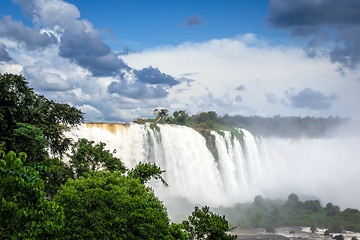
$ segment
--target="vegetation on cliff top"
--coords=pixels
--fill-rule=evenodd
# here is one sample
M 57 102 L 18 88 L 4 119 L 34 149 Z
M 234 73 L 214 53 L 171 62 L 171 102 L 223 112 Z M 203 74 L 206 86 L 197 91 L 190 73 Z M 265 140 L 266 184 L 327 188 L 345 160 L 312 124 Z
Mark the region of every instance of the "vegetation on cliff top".
M 248 116 L 243 116 L 239 115 L 233 116 L 225 115 L 220 117 L 215 111 L 201 112 L 191 116 L 184 111 L 175 111 L 172 115 L 169 115 L 169 111 L 165 109 L 155 109 L 154 112 L 155 119 L 143 119 L 139 122 L 144 122 L 148 121 L 155 122 L 182 125 L 193 128 L 201 133 L 204 130 L 213 130 L 218 132 L 222 130 L 227 130 L 235 134 L 234 128 L 244 128 L 257 135 L 283 137 L 327 137 L 330 131 L 351 120 L 331 116 L 326 118 L 320 117 L 282 117 L 279 115 L 272 117 Z

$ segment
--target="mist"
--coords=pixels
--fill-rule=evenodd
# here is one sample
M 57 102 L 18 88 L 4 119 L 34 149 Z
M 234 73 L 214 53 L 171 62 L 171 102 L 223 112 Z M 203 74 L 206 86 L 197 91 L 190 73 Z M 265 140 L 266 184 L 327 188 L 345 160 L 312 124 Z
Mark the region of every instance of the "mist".
M 360 152 L 358 145 L 360 138 L 356 131 L 349 131 L 357 124 L 351 123 L 335 129 L 325 137 L 313 138 L 302 137 L 296 138 L 264 137 L 256 136 L 245 130 L 240 130 L 244 137 L 242 141 L 232 138 L 229 132 L 221 134 L 212 131 L 218 156 L 214 157 L 207 147 L 205 138 L 193 129 L 182 126 L 159 124 L 157 129 L 149 125 L 133 124 L 124 125 L 120 124 L 84 124 L 68 133 L 75 140 L 79 138 L 86 138 L 96 142 L 103 141 L 111 152 L 116 148 L 116 156 L 120 158 L 128 168 L 133 168 L 138 162 L 148 162 L 157 164 L 161 169 L 165 170 L 164 178 L 170 186 L 166 188 L 158 181 L 152 181 L 148 184 L 154 189 L 155 193 L 166 205 L 170 218 L 177 221 L 182 220 L 191 213 L 194 205 L 207 205 L 213 208 L 222 206 L 231 207 L 239 203 L 253 202 L 255 196 L 260 195 L 265 198 L 286 200 L 289 194 L 295 193 L 303 200 L 318 199 L 324 207 L 329 202 L 342 208 L 360 208 L 359 198 L 360 194 L 358 174 L 360 170 L 358 159 Z
M 300 139 L 290 139 L 270 138 L 265 140 L 268 148 L 272 155 L 271 157 L 276 163 L 275 175 L 273 181 L 264 194 L 265 197 L 286 199 L 289 194 L 293 192 L 300 195 L 313 196 L 321 201 L 324 206 L 329 202 L 338 205 L 342 208 L 360 208 L 360 204 L 358 200 L 360 197 L 360 190 L 357 186 L 360 184 L 359 174 L 360 170 L 359 157 L 360 152 L 359 145 L 360 137 L 350 136 L 337 136 L 337 137 L 317 139 L 302 138 Z

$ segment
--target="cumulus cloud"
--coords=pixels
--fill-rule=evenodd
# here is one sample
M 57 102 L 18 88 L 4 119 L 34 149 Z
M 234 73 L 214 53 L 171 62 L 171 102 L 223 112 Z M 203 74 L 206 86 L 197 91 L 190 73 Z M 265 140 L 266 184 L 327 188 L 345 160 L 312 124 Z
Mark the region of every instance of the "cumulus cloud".
M 0 62 L 3 61 L 3 62 L 7 62 L 11 60 L 11 58 L 7 49 L 6 50 L 6 45 L 2 43 L 0 43 Z
M 149 68 L 144 68 L 141 70 L 134 70 L 133 73 L 134 73 L 137 80 L 144 83 L 155 84 L 164 84 L 169 86 L 173 86 L 179 84 L 179 81 L 175 80 L 175 78 L 171 76 L 164 73 L 161 73 L 159 69 L 158 68 L 154 68 L 151 66 L 147 67 Z
M 39 24 L 46 26 L 53 27 L 57 25 L 67 27 L 69 27 L 74 24 L 74 20 L 80 18 L 80 13 L 77 7 L 74 5 L 61 0 L 12 0 L 16 3 L 19 4 L 22 10 L 26 16 L 31 18 L 34 23 Z
M 85 121 L 104 121 L 104 114 L 99 110 L 89 105 L 85 104 L 81 106 L 77 106 L 79 109 L 85 113 L 86 113 L 84 117 L 85 119 Z
M 10 16 L 4 17 L 0 22 L 0 35 L 1 39 L 0 48 L 0 68 L 4 72 L 11 72 L 23 74 L 35 90 L 50 99 L 61 102 L 65 102 L 84 110 L 87 121 L 129 121 L 135 117 L 151 115 L 153 109 L 160 106 L 170 108 L 167 98 L 174 87 L 184 82 L 192 81 L 188 79 L 175 78 L 162 72 L 156 67 L 143 67 L 135 69 L 129 66 L 120 58 L 120 54 L 112 50 L 105 42 L 102 36 L 102 32 L 94 27 L 92 23 L 88 20 L 80 18 L 80 13 L 77 7 L 62 0 L 13 0 L 20 5 L 25 16 L 31 19 L 34 27 L 25 26 L 22 22 L 13 20 Z M 135 53 L 126 47 L 122 53 L 131 54 Z M 16 66 L 5 61 L 16 61 Z M 105 29 L 107 35 L 112 33 Z M 9 55 L 7 47 L 11 50 Z
M 196 113 L 200 111 L 206 112 L 207 111 L 216 111 L 219 115 L 232 114 L 234 114 L 233 113 L 235 109 L 237 110 L 241 108 L 242 97 L 239 95 L 234 96 L 230 96 L 230 94 L 226 92 L 221 96 L 215 96 L 212 92 L 208 92 L 205 94 L 203 94 L 199 96 L 192 96 L 191 99 L 192 103 L 191 105 L 196 107 L 197 110 L 193 113 Z
M 337 96 L 338 95 L 332 94 L 328 96 L 318 91 L 315 91 L 309 88 L 305 88 L 297 94 L 290 93 L 289 91 L 286 91 L 286 95 L 290 101 L 290 105 L 293 107 L 298 108 L 308 108 L 314 110 L 327 109 L 331 108 L 334 101 L 337 100 Z
M 23 71 L 28 81 L 31 81 L 31 85 L 36 89 L 34 90 L 47 91 L 65 91 L 73 89 L 69 82 L 65 81 L 59 74 L 51 72 L 42 72 L 41 67 L 40 68 L 41 63 L 38 63 L 34 66 L 29 66 L 25 67 Z
M 130 98 L 137 99 L 154 99 L 167 97 L 168 93 L 163 87 L 159 86 L 153 86 L 151 85 L 149 86 L 143 83 L 139 82 L 132 83 L 128 84 L 123 81 L 120 82 L 114 81 L 109 85 L 108 90 L 108 92 L 111 93 L 116 93 L 116 94 Z
M 287 30 L 295 37 L 302 37 L 308 39 L 308 44 L 305 49 L 311 58 L 324 53 L 329 56 L 332 62 L 341 64 L 343 68 L 354 69 L 360 62 L 360 50 L 358 47 L 360 44 L 360 1 L 356 0 L 339 1 L 335 0 L 295 0 L 291 1 L 283 0 L 269 0 L 269 14 L 268 23 L 273 27 Z M 331 39 L 332 32 L 335 32 L 335 39 Z M 321 47 L 327 45 L 328 49 Z M 336 40 L 331 42 L 328 40 Z
M 199 26 L 204 24 L 204 19 L 203 21 L 202 17 L 197 14 L 194 14 L 194 15 L 186 19 L 184 24 L 186 27 Z
M 0 21 L 0 36 L 13 40 L 17 42 L 19 47 L 23 47 L 27 50 L 34 51 L 32 50 L 42 49 L 57 43 L 57 39 L 52 33 L 46 32 L 41 32 L 38 26 L 31 28 L 24 26 L 22 22 L 18 21 L 14 21 L 11 16 L 4 16 Z
M 200 111 L 209 111 L 213 110 L 221 114 L 233 114 L 271 116 L 279 114 L 285 116 L 322 116 L 326 117 L 331 115 L 352 116 L 358 111 L 360 100 L 358 92 L 360 88 L 356 71 L 352 71 L 343 76 L 336 72 L 336 66 L 324 58 L 311 59 L 305 56 L 301 47 L 293 46 L 271 46 L 263 42 L 257 41 L 248 42 L 242 35 L 235 38 L 217 39 L 200 43 L 186 43 L 172 47 L 162 47 L 124 56 L 124 60 L 130 65 L 140 69 L 152 64 L 174 76 L 182 76 L 187 73 L 198 73 L 190 76 L 193 80 L 190 86 L 183 82 L 168 89 L 169 94 L 167 99 L 171 105 L 170 108 L 186 109 L 190 114 L 195 114 Z M 308 88 L 314 92 L 319 91 L 324 97 L 331 97 L 325 103 L 330 104 L 332 108 L 300 107 L 292 107 L 290 98 L 284 96 L 284 91 L 292 87 L 296 88 L 294 92 L 289 92 L 288 97 L 298 95 L 301 90 Z M 246 87 L 244 92 L 235 89 L 242 85 Z M 318 98 L 317 102 L 321 102 Z
M 63 32 L 60 38 L 59 51 L 59 56 L 66 58 L 89 70 L 95 76 L 109 76 L 117 74 L 122 70 L 129 68 L 124 62 L 113 53 L 107 44 L 105 44 L 99 30 L 93 28 L 92 23 L 87 20 L 79 19 L 80 14 L 76 6 L 60 0 L 49 0 L 51 1 L 39 0 L 32 1 L 24 0 L 17 0 L 23 10 L 35 23 L 40 24 L 46 27 L 53 27 L 57 26 L 63 29 Z
M 60 28 L 59 33 L 59 48 L 58 55 L 67 59 L 90 71 L 95 76 L 110 76 L 121 75 L 123 71 L 128 71 L 132 70 L 120 57 L 111 50 L 109 46 L 105 43 L 100 31 L 94 28 L 91 22 L 85 19 L 80 19 L 80 13 L 76 6 L 61 0 L 36 0 L 32 1 L 26 0 L 15 0 L 21 7 L 23 11 L 35 24 L 50 28 Z M 161 72 L 156 68 L 151 67 L 141 70 L 134 70 L 135 75 L 138 77 L 139 81 L 157 84 L 158 82 L 166 84 L 170 86 L 176 85 L 177 81 L 172 77 Z
M 280 97 L 290 86 L 300 90 L 305 88 L 316 89 L 326 98 L 322 102 L 330 102 L 331 106 L 335 105 L 335 100 L 327 100 L 330 96 L 322 93 L 336 93 L 338 108 L 322 108 L 319 114 L 325 115 L 349 115 L 359 108 L 359 83 L 351 80 L 358 78 L 358 74 L 349 73 L 344 77 L 333 71 L 336 67 L 325 59 L 311 59 L 304 57 L 302 49 L 292 46 L 270 46 L 252 34 L 224 39 L 215 39 L 199 43 L 188 42 L 177 46 L 158 47 L 154 49 L 149 49 L 136 53 L 124 49 L 125 56 L 112 51 L 101 36 L 101 31 L 95 29 L 89 20 L 81 19 L 78 7 L 60 0 L 15 0 L 31 19 L 35 27 L 24 27 L 20 21 L 20 27 L 29 29 L 29 36 L 39 37 L 42 33 L 49 38 L 53 34 L 57 42 L 36 45 L 32 48 L 38 51 L 27 51 L 32 42 L 23 40 L 16 34 L 1 36 L 1 40 L 7 47 L 13 60 L 17 63 L 17 71 L 25 75 L 35 89 L 51 99 L 80 107 L 88 114 L 86 118 L 91 121 L 125 121 L 138 117 L 150 116 L 154 108 L 162 107 L 172 110 L 186 109 L 191 115 L 201 111 L 214 110 L 220 114 L 269 115 L 279 114 L 284 115 L 308 115 L 313 113 L 309 107 L 290 107 L 300 93 L 294 93 L 285 99 L 290 103 L 284 106 L 280 101 L 270 105 L 263 94 L 270 93 Z M 0 69 L 15 69 L 8 63 L 0 63 Z M 16 47 L 19 43 L 23 48 Z M 7 49 L 1 45 L 0 49 Z M 241 90 L 246 86 L 246 91 Z
M 70 60 L 75 62 L 81 66 L 85 68 L 90 70 L 95 76 L 108 76 L 116 74 L 120 72 L 120 70 L 128 70 L 129 68 L 123 61 L 123 60 L 117 57 L 103 41 L 100 34 L 98 30 L 87 31 L 85 25 L 78 24 L 78 30 L 72 29 L 66 29 L 61 39 L 59 50 L 59 55 Z

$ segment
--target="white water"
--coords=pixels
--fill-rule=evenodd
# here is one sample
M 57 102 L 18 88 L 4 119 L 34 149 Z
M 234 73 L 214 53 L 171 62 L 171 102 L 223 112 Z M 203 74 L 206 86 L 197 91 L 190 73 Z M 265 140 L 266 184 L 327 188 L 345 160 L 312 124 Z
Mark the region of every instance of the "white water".
M 348 139 L 344 142 L 337 139 L 318 140 L 310 139 L 301 139 L 296 142 L 285 139 L 264 139 L 254 136 L 246 130 L 239 130 L 244 136 L 242 144 L 228 132 L 221 134 L 213 132 L 218 155 L 217 161 L 208 149 L 204 138 L 193 129 L 181 126 L 158 124 L 160 131 L 154 130 L 148 125 L 131 124 L 127 125 L 105 124 L 84 124 L 68 133 L 68 136 L 74 138 L 86 138 L 90 140 L 105 142 L 110 151 L 116 150 L 115 155 L 121 159 L 128 168 L 134 168 L 138 162 L 155 163 L 165 171 L 164 178 L 169 185 L 167 189 L 157 182 L 150 183 L 160 198 L 175 197 L 185 198 L 193 204 L 204 204 L 212 206 L 224 205 L 228 206 L 234 203 L 252 201 L 255 196 L 260 194 L 266 197 L 286 198 L 292 192 L 303 195 L 319 197 L 323 205 L 330 201 L 342 207 L 360 207 L 359 175 L 360 171 L 358 139 Z

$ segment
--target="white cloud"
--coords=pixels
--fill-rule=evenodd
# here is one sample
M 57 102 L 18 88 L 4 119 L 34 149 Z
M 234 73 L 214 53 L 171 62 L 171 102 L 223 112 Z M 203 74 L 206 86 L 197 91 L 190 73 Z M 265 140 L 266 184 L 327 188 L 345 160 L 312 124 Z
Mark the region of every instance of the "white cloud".
M 270 46 L 266 41 L 253 34 L 248 34 L 226 39 L 215 39 L 200 43 L 189 42 L 176 46 L 162 46 L 140 52 L 121 56 L 126 62 L 125 64 L 103 40 L 99 32 L 88 19 L 79 19 L 80 11 L 73 5 L 60 0 L 38 0 L 34 1 L 16 0 L 36 25 L 28 30 L 38 34 L 46 33 L 56 38 L 57 44 L 50 44 L 32 51 L 20 47 L 15 38 L 1 37 L 0 42 L 4 43 L 12 61 L 0 63 L 0 72 L 23 73 L 34 89 L 48 98 L 80 107 L 87 114 L 86 119 L 90 121 L 129 121 L 137 117 L 150 117 L 154 108 L 163 107 L 172 110 L 185 110 L 191 114 L 201 111 L 213 110 L 221 115 L 226 114 L 260 115 L 271 116 L 279 114 L 284 115 L 329 115 L 352 116 L 358 113 L 360 103 L 358 73 L 355 69 L 342 75 L 335 70 L 339 67 L 325 58 L 307 58 L 302 48 L 283 46 Z M 290 88 L 297 94 L 306 89 L 311 89 L 313 93 L 319 93 L 323 96 L 336 96 L 328 108 L 313 109 L 306 107 L 300 108 L 290 103 L 287 94 Z M 310 101 L 306 106 L 314 106 Z M 143 73 L 150 74 L 142 77 Z
M 272 116 L 277 114 L 286 115 L 330 115 L 351 116 L 359 110 L 360 98 L 358 94 L 360 85 L 356 80 L 356 71 L 342 75 L 336 71 L 337 65 L 333 64 L 326 58 L 311 59 L 306 57 L 302 49 L 297 47 L 275 46 L 269 46 L 262 40 L 258 40 L 252 35 L 246 35 L 231 39 L 217 39 L 202 43 L 187 43 L 177 46 L 166 46 L 124 56 L 125 62 L 133 67 L 142 68 L 151 64 L 174 76 L 181 76 L 190 72 L 199 73 L 190 77 L 195 81 L 190 83 L 190 87 L 183 84 L 173 87 L 168 98 L 170 102 L 174 101 L 189 105 L 194 114 L 200 109 L 204 111 L 214 110 L 221 114 L 241 114 L 252 115 L 256 114 Z M 325 95 L 337 94 L 338 98 L 331 108 L 314 112 L 310 109 L 302 109 L 286 106 L 280 102 L 274 104 L 267 101 L 269 94 L 275 98 L 280 99 L 285 98 L 285 91 L 291 88 L 299 92 L 307 87 L 321 92 Z M 240 92 L 242 102 L 230 105 L 231 99 L 235 102 L 239 92 L 235 89 L 240 85 L 246 86 L 246 90 Z M 205 97 L 211 104 L 204 102 Z M 214 99 L 224 99 L 221 101 L 214 101 Z M 222 104 L 227 101 L 230 104 Z
M 279 46 L 269 46 L 262 40 L 254 39 L 254 35 L 248 35 L 231 39 L 217 39 L 202 43 L 185 43 L 178 46 L 172 46 L 160 47 L 134 54 L 123 56 L 126 63 L 137 69 L 142 69 L 151 65 L 178 79 L 187 76 L 191 81 L 183 81 L 179 84 L 167 89 L 168 93 L 167 97 L 156 99 L 134 99 L 115 93 L 110 94 L 108 90 L 111 82 L 119 82 L 132 76 L 128 75 L 101 77 L 92 76 L 89 71 L 68 60 L 58 56 L 58 47 L 54 46 L 43 51 L 29 52 L 17 48 L 7 40 L 7 46 L 11 46 L 10 50 L 11 56 L 17 64 L 4 64 L 0 65 L 1 72 L 23 73 L 35 90 L 51 99 L 80 107 L 87 114 L 86 119 L 90 121 L 130 121 L 135 118 L 152 116 L 153 108 L 162 107 L 172 110 L 185 110 L 191 114 L 201 111 L 214 110 L 220 114 L 234 114 L 271 116 L 279 114 L 284 115 L 305 115 L 326 116 L 330 115 L 355 116 L 358 112 L 360 101 L 358 93 L 360 86 L 356 71 L 349 72 L 344 76 L 334 70 L 338 67 L 325 59 L 308 59 L 300 48 Z M 284 104 L 288 99 L 285 92 L 292 88 L 295 94 L 307 88 L 320 92 L 327 97 L 335 93 L 337 97 L 329 109 L 321 109 L 297 108 L 289 104 Z M 278 101 L 268 101 L 270 96 Z M 246 86 L 239 91 L 239 86 Z
M 22 72 L 23 68 L 21 65 L 15 64 L 2 63 L 2 65 L 0 62 L 0 72 L 3 73 L 7 73 L 20 74 Z
M 85 121 L 94 121 L 99 122 L 104 121 L 104 117 L 103 113 L 99 110 L 89 105 L 85 104 L 81 106 L 75 106 L 79 109 L 85 113 L 86 113 L 84 117 L 85 119 Z

